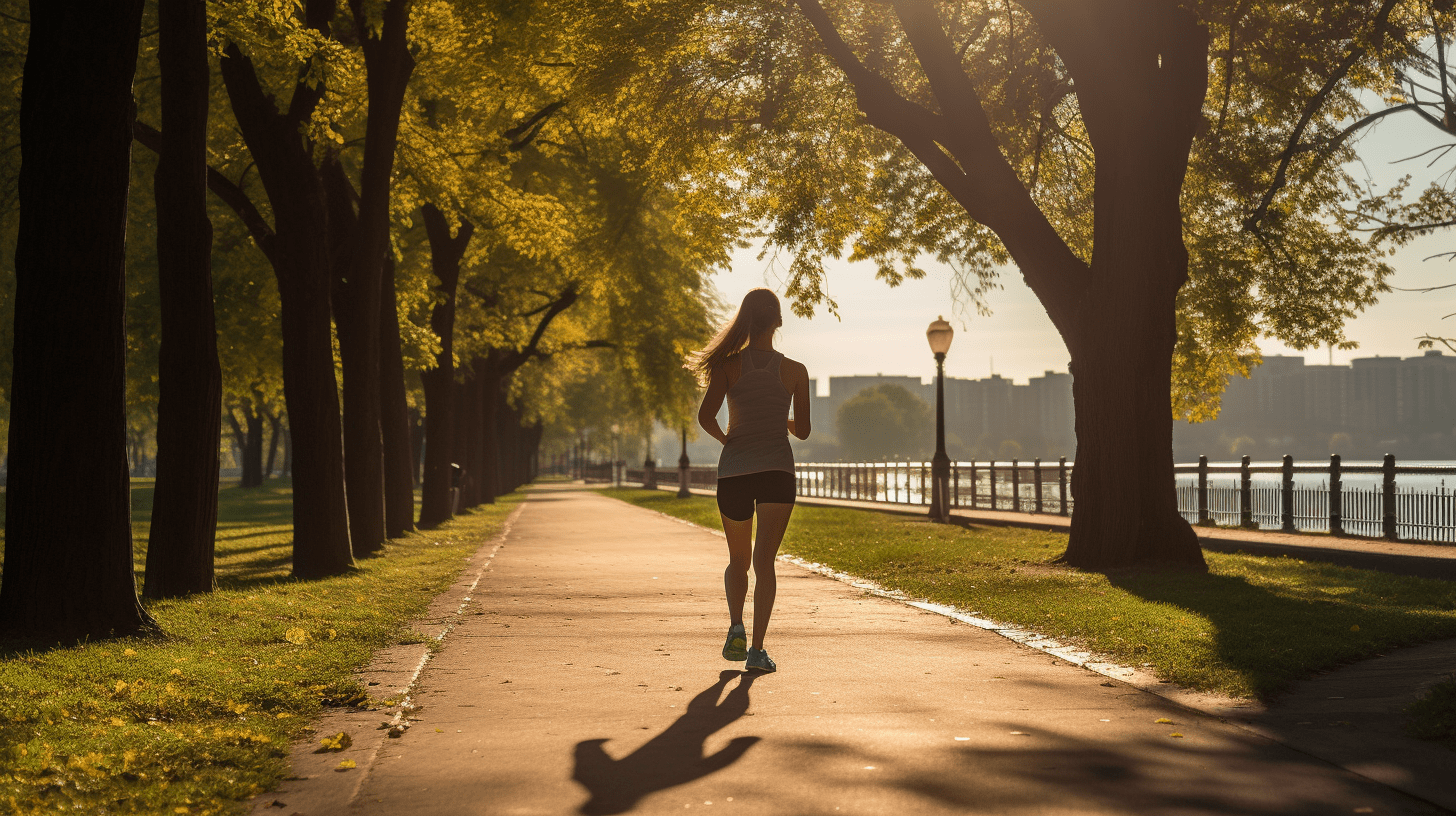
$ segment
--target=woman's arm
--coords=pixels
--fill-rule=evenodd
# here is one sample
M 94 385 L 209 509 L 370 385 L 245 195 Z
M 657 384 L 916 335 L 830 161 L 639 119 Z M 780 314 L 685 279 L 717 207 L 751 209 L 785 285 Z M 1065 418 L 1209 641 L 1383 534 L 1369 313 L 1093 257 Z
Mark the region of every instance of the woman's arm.
M 795 362 L 796 367 L 792 401 L 792 410 L 793 416 L 788 419 L 788 431 L 801 440 L 808 439 L 811 430 L 809 380 L 806 367 L 799 363 Z
M 717 416 L 726 396 L 727 389 L 726 376 L 723 365 L 711 372 L 709 384 L 702 403 L 698 412 L 698 423 L 707 433 L 721 443 L 726 444 L 727 436 L 718 423 Z

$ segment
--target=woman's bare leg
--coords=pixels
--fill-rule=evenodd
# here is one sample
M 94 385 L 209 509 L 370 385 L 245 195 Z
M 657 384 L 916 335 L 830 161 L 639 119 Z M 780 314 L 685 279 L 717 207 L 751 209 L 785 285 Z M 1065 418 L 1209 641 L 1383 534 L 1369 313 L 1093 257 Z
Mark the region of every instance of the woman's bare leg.
M 793 508 L 791 503 L 758 503 L 756 508 L 758 520 L 757 540 L 752 551 L 752 560 L 756 581 L 754 595 L 754 621 L 751 648 L 761 649 L 776 597 L 775 560 Z
M 730 624 L 742 624 L 745 601 L 749 581 L 748 574 L 752 551 L 753 517 L 739 522 L 720 515 L 728 544 L 730 561 L 724 572 L 725 591 L 730 613 Z

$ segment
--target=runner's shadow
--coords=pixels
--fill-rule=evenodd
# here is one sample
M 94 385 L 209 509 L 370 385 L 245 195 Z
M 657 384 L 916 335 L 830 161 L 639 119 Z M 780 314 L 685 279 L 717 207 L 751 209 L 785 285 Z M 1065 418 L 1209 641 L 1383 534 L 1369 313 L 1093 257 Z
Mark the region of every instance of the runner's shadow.
M 587 789 L 592 797 L 580 807 L 579 813 L 591 816 L 625 813 L 648 794 L 690 782 L 725 768 L 743 756 L 760 737 L 738 737 L 712 756 L 704 756 L 704 745 L 708 737 L 743 716 L 749 708 L 749 689 L 757 675 L 726 669 L 718 681 L 694 697 L 681 717 L 634 752 L 615 760 L 601 748 L 607 739 L 584 740 L 576 745 L 573 778 Z M 741 679 L 719 704 L 718 697 L 734 676 Z

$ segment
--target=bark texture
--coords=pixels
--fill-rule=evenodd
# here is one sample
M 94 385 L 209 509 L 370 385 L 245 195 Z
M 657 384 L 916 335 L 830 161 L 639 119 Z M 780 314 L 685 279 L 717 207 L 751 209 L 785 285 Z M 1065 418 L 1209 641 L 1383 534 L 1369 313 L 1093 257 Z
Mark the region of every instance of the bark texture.
M 133 574 L 126 444 L 124 369 L 125 239 L 131 136 L 136 111 L 131 91 L 140 34 L 141 0 L 94 3 L 52 0 L 31 4 L 29 42 L 21 93 L 21 153 L 12 382 L 4 571 L 0 591 L 0 633 L 30 640 L 93 638 L 133 634 L 155 626 L 138 601 Z
M 414 529 L 414 460 L 411 441 L 412 432 L 410 414 L 405 388 L 405 374 L 400 335 L 393 258 L 387 255 L 382 281 L 380 305 L 380 405 L 384 460 L 386 536 L 396 538 Z
M 299 133 L 322 97 L 323 89 L 300 77 L 286 109 L 281 111 L 261 84 L 253 64 L 234 43 L 225 48 L 220 68 L 238 125 L 256 165 L 273 210 L 275 232 L 268 241 L 280 295 L 283 348 L 283 374 L 289 433 L 285 456 L 293 477 L 294 574 L 304 579 L 338 574 L 353 566 L 344 483 L 340 414 L 334 369 L 330 300 L 330 261 L 327 242 L 328 220 L 321 176 L 313 161 L 311 147 Z M 334 10 L 329 0 L 308 0 L 304 20 L 312 29 L 327 32 Z
M 367 78 L 367 116 L 363 162 L 356 199 L 358 215 L 349 239 L 340 243 L 334 265 L 339 275 L 336 290 L 336 315 L 343 375 L 343 406 L 345 469 L 353 547 L 356 556 L 380 551 L 386 536 L 384 445 L 381 421 L 381 280 L 389 239 L 389 208 L 391 179 L 404 93 L 414 65 L 406 40 L 410 0 L 390 0 L 383 9 L 382 26 L 376 35 L 368 21 L 363 0 L 350 0 L 349 5 L 364 55 Z M 341 198 L 354 191 L 335 160 L 328 192 Z M 353 208 L 336 199 L 332 206 L 335 213 Z M 334 224 L 335 234 L 342 234 L 342 224 Z
M 423 206 L 423 218 L 431 250 L 432 270 L 439 282 L 436 290 L 441 296 L 432 309 L 431 327 L 442 344 L 435 366 L 420 374 L 425 398 L 425 444 L 421 491 L 420 527 L 432 528 L 449 519 L 451 502 L 451 463 L 459 461 L 456 446 L 456 394 L 453 333 L 460 262 L 473 234 L 474 226 L 464 220 L 453 237 L 443 213 L 431 203 Z
M 206 135 L 209 81 L 205 0 L 160 0 L 158 53 L 161 70 L 162 147 L 154 179 L 156 207 L 161 330 L 156 479 L 143 589 L 147 598 L 177 597 L 211 590 L 218 495 L 221 375 L 217 351 L 210 260 L 212 230 L 206 208 L 207 182 Z

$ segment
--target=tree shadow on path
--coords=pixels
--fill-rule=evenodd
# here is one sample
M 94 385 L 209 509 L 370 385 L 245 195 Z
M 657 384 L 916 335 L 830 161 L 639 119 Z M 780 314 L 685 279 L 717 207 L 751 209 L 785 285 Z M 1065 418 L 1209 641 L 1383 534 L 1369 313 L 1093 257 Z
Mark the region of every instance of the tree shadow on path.
M 592 796 L 577 811 L 588 816 L 625 813 L 649 794 L 693 781 L 723 769 L 740 759 L 760 737 L 738 737 L 712 756 L 704 756 L 705 741 L 710 736 L 743 716 L 749 708 L 749 690 L 757 675 L 725 669 L 718 681 L 694 697 L 681 717 L 634 752 L 615 760 L 602 747 L 609 739 L 589 739 L 576 744 L 573 779 L 585 787 Z M 740 680 L 719 704 L 721 693 L 735 676 Z

